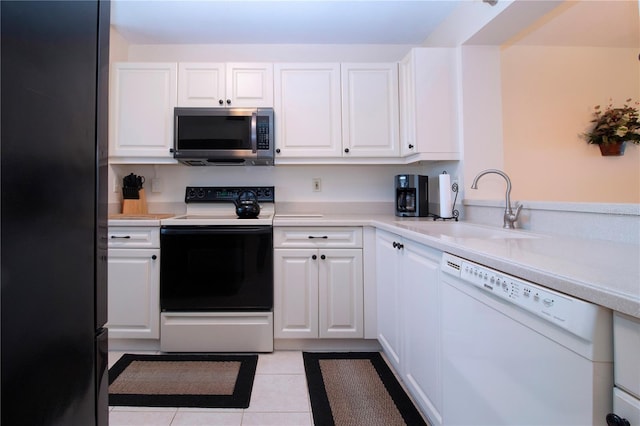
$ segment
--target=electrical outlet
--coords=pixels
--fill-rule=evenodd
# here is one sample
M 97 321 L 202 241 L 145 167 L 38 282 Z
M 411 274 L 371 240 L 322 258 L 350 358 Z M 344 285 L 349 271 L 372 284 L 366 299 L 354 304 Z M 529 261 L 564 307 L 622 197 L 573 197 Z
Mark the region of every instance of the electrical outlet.
M 153 178 L 151 181 L 151 190 L 153 193 L 157 193 L 162 192 L 162 183 L 160 178 Z
M 312 181 L 312 187 L 314 192 L 320 192 L 321 190 L 321 179 L 319 178 L 313 178 Z

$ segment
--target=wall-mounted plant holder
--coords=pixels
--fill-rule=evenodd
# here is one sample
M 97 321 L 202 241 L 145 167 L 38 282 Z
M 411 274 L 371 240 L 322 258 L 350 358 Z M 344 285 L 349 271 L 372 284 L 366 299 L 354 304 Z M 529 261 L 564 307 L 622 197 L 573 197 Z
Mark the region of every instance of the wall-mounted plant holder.
M 602 156 L 620 156 L 624 155 L 625 147 L 625 142 L 611 142 L 609 143 L 603 143 L 598 145 L 600 149 Z

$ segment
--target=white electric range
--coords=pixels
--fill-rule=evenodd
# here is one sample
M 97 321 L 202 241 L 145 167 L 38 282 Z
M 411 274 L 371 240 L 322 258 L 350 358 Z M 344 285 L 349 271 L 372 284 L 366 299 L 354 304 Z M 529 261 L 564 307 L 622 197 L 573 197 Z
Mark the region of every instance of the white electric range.
M 161 220 L 161 226 L 183 226 L 192 225 L 196 226 L 265 225 L 272 226 L 275 211 L 274 202 L 275 198 L 274 187 L 187 187 L 185 191 L 186 214 Z M 260 212 L 257 218 L 239 218 L 236 212 L 235 202 L 243 191 L 250 191 L 254 193 L 260 206 Z
M 185 192 L 186 214 L 161 220 L 160 236 L 161 248 L 160 287 L 161 330 L 160 349 L 167 352 L 273 352 L 273 245 L 274 187 L 187 187 Z M 241 219 L 237 216 L 234 201 L 249 190 L 260 205 L 259 216 Z

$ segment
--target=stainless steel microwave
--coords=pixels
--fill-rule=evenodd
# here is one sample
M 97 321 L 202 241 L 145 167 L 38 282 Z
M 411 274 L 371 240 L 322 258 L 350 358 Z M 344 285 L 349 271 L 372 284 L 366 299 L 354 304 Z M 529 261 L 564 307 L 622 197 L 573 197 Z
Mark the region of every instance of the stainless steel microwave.
M 184 164 L 192 166 L 234 165 L 273 165 L 274 155 L 274 113 L 272 108 L 187 108 L 179 107 L 174 109 L 174 146 L 172 150 L 174 158 Z

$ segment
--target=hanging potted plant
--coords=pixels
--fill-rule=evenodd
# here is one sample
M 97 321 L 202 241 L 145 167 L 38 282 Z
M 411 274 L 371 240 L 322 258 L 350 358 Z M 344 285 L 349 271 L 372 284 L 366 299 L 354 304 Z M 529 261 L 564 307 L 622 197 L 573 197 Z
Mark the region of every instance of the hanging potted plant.
M 595 144 L 599 145 L 602 156 L 619 155 L 623 155 L 626 141 L 636 144 L 640 144 L 640 124 L 638 120 L 639 115 L 637 107 L 638 103 L 637 101 L 634 106 L 630 106 L 632 99 L 628 99 L 623 107 L 613 108 L 612 101 L 604 110 L 598 105 L 594 107 L 594 119 L 590 121 L 594 124 L 591 131 L 583 135 L 589 144 Z

